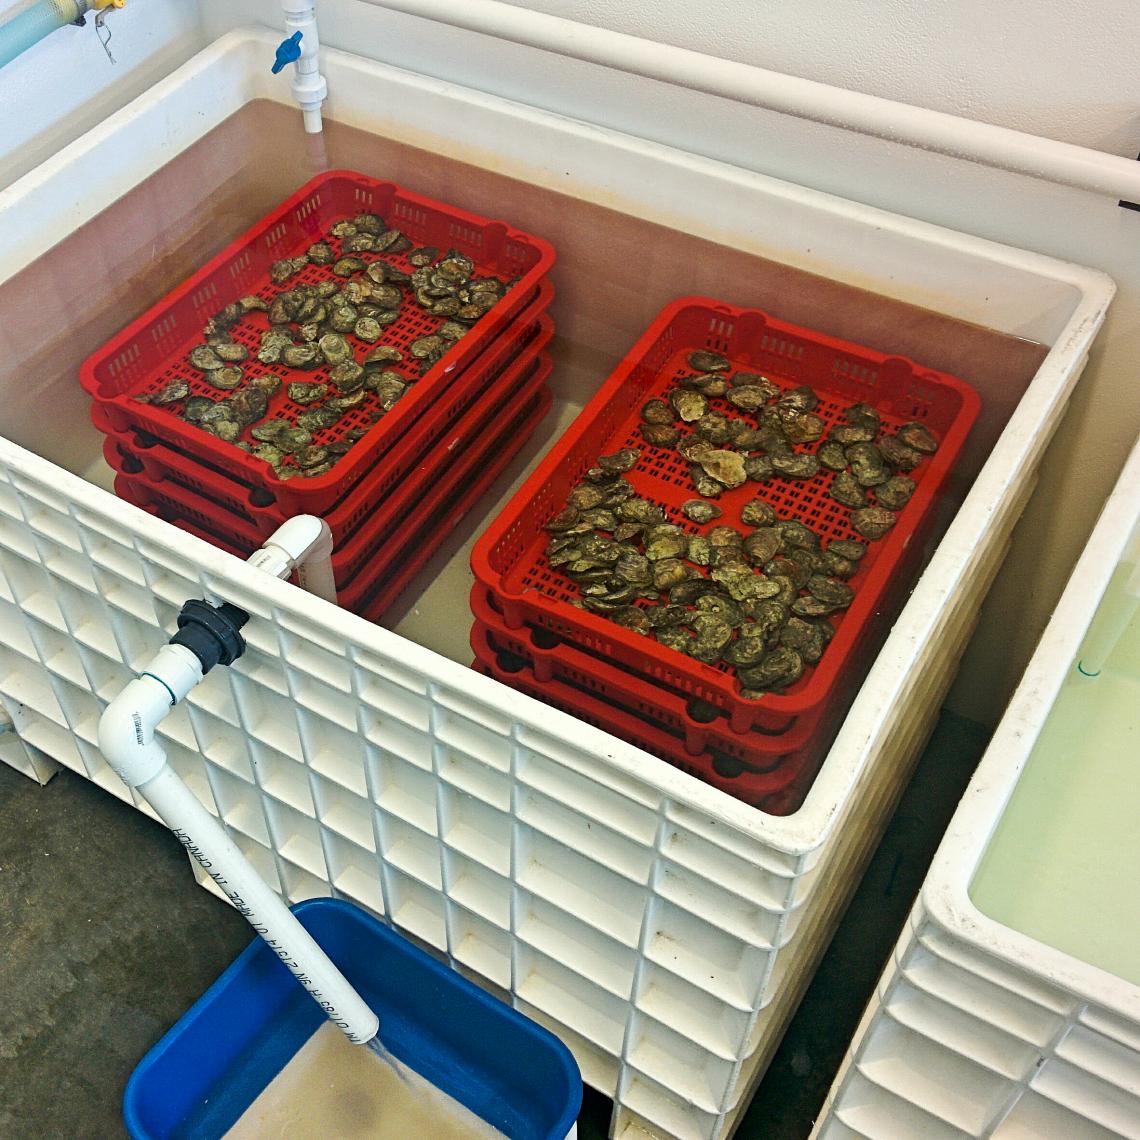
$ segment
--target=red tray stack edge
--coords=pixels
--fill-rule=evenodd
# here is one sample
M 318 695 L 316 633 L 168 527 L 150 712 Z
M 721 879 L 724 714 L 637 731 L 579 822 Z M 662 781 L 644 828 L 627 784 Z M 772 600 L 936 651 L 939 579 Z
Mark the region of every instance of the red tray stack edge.
M 981 405 L 974 390 L 953 376 L 777 320 L 758 310 L 741 309 L 698 296 L 667 305 L 480 540 L 472 555 L 475 668 L 612 732 L 772 814 L 790 814 L 803 800 L 880 641 L 897 615 L 919 565 L 940 496 Z M 709 665 L 572 604 L 577 592 L 572 580 L 545 562 L 546 525 L 597 458 L 628 446 L 640 448 L 643 460 L 626 476 L 637 493 L 665 507 L 667 519 L 695 533 L 739 521 L 739 509 L 754 497 L 767 500 L 782 518 L 799 518 L 827 540 L 858 538 L 846 510 L 828 496 L 829 472 L 808 480 L 772 480 L 725 491 L 717 500 L 724 516 L 700 527 L 681 514 L 681 503 L 696 497 L 685 460 L 672 449 L 647 447 L 639 432 L 640 410 L 648 399 L 663 396 L 686 371 L 688 354 L 697 348 L 723 353 L 736 369 L 761 372 L 784 390 L 808 384 L 820 398 L 815 412 L 829 428 L 855 401 L 875 406 L 886 429 L 919 420 L 937 434 L 939 449 L 910 474 L 918 485 L 887 536 L 871 544 L 851 581 L 856 597 L 848 609 L 831 617 L 836 633 L 820 661 L 785 691 L 746 699 L 726 667 Z M 746 419 L 724 400 L 712 398 L 709 407 Z
M 334 570 L 340 604 L 377 619 L 409 580 L 408 566 L 421 566 L 452 530 L 460 503 L 465 511 L 517 453 L 550 406 L 548 345 L 554 329 L 546 313 L 554 294 L 547 276 L 555 258 L 544 240 L 385 182 L 338 170 L 314 178 L 86 360 L 80 380 L 93 399 L 92 420 L 107 435 L 104 450 L 119 496 L 240 556 L 248 556 L 285 520 L 301 512 L 323 516 L 334 532 Z M 166 408 L 138 401 L 176 380 L 187 381 L 192 395 L 224 396 L 185 360 L 208 319 L 229 303 L 251 293 L 269 299 L 277 290 L 268 277 L 272 263 L 303 253 L 336 223 L 362 213 L 375 213 L 418 246 L 458 251 L 474 261 L 476 276 L 493 276 L 510 285 L 504 297 L 412 385 L 393 408 L 373 424 L 365 407 L 345 413 L 333 428 L 314 433 L 314 443 L 330 444 L 352 429 L 365 429 L 362 436 L 327 474 L 282 480 L 267 463 L 187 422 Z M 283 381 L 266 414 L 288 418 L 301 409 L 286 394 L 290 381 L 326 381 L 328 366 L 302 371 L 257 361 L 257 349 L 268 322 L 264 313 L 252 312 L 230 331 L 251 352 L 241 366 L 246 380 L 270 372 Z M 407 300 L 378 342 L 403 349 L 445 322 Z M 334 279 L 329 268 L 308 264 L 283 287 Z M 406 254 L 360 252 L 362 261 L 383 260 L 407 272 Z M 345 333 L 357 359 L 373 345 Z

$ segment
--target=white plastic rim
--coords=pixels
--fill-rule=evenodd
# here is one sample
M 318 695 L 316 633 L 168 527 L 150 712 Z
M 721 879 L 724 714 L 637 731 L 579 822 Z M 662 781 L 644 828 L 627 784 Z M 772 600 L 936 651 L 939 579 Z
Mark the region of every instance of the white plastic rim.
M 602 763 L 636 776 L 793 857 L 809 856 L 829 837 L 870 758 L 891 734 L 888 710 L 906 707 L 915 660 L 938 637 L 945 599 L 957 591 L 999 523 L 991 506 L 1041 454 L 1040 423 L 1056 421 L 1114 293 L 1114 283 L 1103 273 L 922 223 L 342 53 L 326 51 L 326 72 L 334 94 L 328 111 L 342 122 L 421 142 L 426 134 L 442 140 L 457 130 L 455 108 L 459 102 L 465 155 L 476 145 L 497 156 L 497 169 L 564 191 L 590 187 L 619 209 L 723 241 L 729 227 L 737 244 L 816 272 L 822 227 L 829 275 L 1003 330 L 1042 340 L 1052 346 L 875 662 L 801 810 L 788 817 L 767 816 L 611 737 L 340 610 L 321 604 L 330 631 L 342 627 L 402 653 L 410 667 L 470 691 L 525 723 L 588 741 Z M 228 33 L 151 90 L 0 193 L 0 220 L 20 218 L 20 224 L 0 225 L 0 262 L 6 279 L 49 248 L 61 228 L 75 228 L 252 99 L 289 100 L 262 65 L 275 36 L 255 29 Z M 679 214 L 678 201 L 706 201 L 715 189 L 718 221 Z M 168 544 L 192 559 L 203 559 L 205 546 L 169 527 Z M 65 493 L 84 499 L 105 494 L 76 478 Z M 370 105 L 399 107 L 401 121 L 378 120 Z M 16 466 L 43 461 L 17 448 Z M 91 191 L 77 198 L 72 191 L 78 179 Z M 867 235 L 874 234 L 874 266 L 869 263 Z M 764 198 L 763 225 L 758 228 L 757 196 Z M 772 232 L 788 245 L 772 251 Z M 386 88 L 389 99 L 364 98 Z M 251 571 L 226 567 L 237 578 Z M 196 114 L 180 113 L 191 102 Z

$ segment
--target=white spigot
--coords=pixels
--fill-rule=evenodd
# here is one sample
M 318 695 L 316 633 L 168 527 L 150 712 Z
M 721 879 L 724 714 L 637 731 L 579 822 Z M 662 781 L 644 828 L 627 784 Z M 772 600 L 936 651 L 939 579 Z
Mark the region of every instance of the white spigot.
M 300 53 L 295 62 L 291 88 L 295 99 L 302 110 L 305 130 L 311 134 L 321 133 L 323 127 L 321 107 L 328 94 L 326 78 L 320 73 L 318 60 L 319 38 L 316 21 L 315 4 L 310 0 L 282 0 L 287 35 L 292 36 L 300 33 Z

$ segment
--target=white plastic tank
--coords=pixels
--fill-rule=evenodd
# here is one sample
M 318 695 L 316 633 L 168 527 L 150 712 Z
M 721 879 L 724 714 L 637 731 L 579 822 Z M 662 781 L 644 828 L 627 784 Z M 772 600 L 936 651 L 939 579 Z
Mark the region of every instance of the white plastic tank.
M 683 1137 L 718 1137 L 732 1128 L 804 988 L 930 728 L 1114 291 L 1104 274 L 906 219 L 340 52 L 325 53 L 330 102 L 324 145 L 344 165 L 382 164 L 391 177 L 531 228 L 559 248 L 555 407 L 521 460 L 479 505 L 401 602 L 389 631 L 285 585 L 115 499 L 74 368 L 85 354 L 307 178 L 326 152 L 281 143 L 300 120 L 264 64 L 278 38 L 252 30 L 228 35 L 0 194 L 0 294 L 13 376 L 0 448 L 0 697 L 24 742 L 121 796 L 128 794 L 97 751 L 95 729 L 103 706 L 167 636 L 179 605 L 192 595 L 228 601 L 249 612 L 248 652 L 228 674 L 201 686 L 161 730 L 171 761 L 260 870 L 290 900 L 335 893 L 369 907 L 559 1034 L 573 1049 L 587 1081 L 615 1098 L 614 1134 L 633 1124 Z M 636 748 L 467 670 L 467 554 L 475 534 L 665 301 L 683 292 L 728 292 L 804 324 L 882 343 L 967 378 L 984 402 L 945 532 L 875 661 L 802 809 L 783 819 L 757 812 Z

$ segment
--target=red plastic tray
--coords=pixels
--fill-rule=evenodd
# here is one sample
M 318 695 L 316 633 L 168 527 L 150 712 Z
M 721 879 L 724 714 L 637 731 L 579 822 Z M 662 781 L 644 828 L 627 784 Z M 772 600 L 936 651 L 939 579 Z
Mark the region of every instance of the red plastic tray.
M 776 320 L 759 311 L 739 309 L 703 297 L 683 298 L 666 307 L 477 544 L 471 557 L 474 573 L 500 603 L 507 627 L 516 628 L 530 621 L 594 653 L 717 707 L 739 733 L 757 726 L 777 731 L 834 696 L 842 673 L 850 667 L 858 676 L 870 663 L 859 651 L 886 619 L 887 585 L 906 576 L 918 543 L 912 541 L 932 509 L 981 406 L 973 389 L 954 377 Z M 640 408 L 647 399 L 664 393 L 687 367 L 687 353 L 699 348 L 724 352 L 736 368 L 761 371 L 784 389 L 810 383 L 821 400 L 815 412 L 830 426 L 853 401 L 875 405 L 886 428 L 914 419 L 927 423 L 939 435 L 940 448 L 911 474 L 918 487 L 887 537 L 871 545 L 851 583 L 857 594 L 849 610 L 831 617 L 837 632 L 821 662 L 783 693 L 745 700 L 727 668 L 706 665 L 569 603 L 577 595 L 572 581 L 545 563 L 546 523 L 564 504 L 569 492 L 599 456 L 626 446 L 640 447 L 645 460 L 626 476 L 640 494 L 666 506 L 667 517 L 694 532 L 738 520 L 740 507 L 756 496 L 768 500 L 783 517 L 800 517 L 826 538 L 859 538 L 849 527 L 848 512 L 826 494 L 826 480 L 751 482 L 720 496 L 724 517 L 703 528 L 689 522 L 680 512 L 681 503 L 694 496 L 687 464 L 674 450 L 648 448 L 638 432 Z M 712 408 L 729 409 L 724 401 L 712 400 Z
M 543 281 L 533 299 L 507 332 L 496 338 L 448 389 L 441 394 L 430 416 L 420 417 L 339 501 L 321 510 L 339 542 L 365 517 L 372 504 L 400 480 L 420 453 L 433 439 L 445 433 L 472 403 L 482 398 L 493 382 L 526 348 L 543 347 L 553 335 L 553 327 L 544 315 L 553 297 L 553 286 Z M 297 512 L 284 509 L 268 487 L 251 485 L 178 448 L 138 430 L 119 432 L 108 429 L 107 434 L 119 445 L 118 452 L 130 456 L 128 475 L 143 470 L 151 480 L 167 478 L 186 488 L 217 501 L 261 528 L 266 537 L 283 521 Z M 352 503 L 358 504 L 354 516 L 347 508 Z
M 449 434 L 421 454 L 408 477 L 372 508 L 366 523 L 334 549 L 332 560 L 334 576 L 342 602 L 351 608 L 351 597 L 358 592 L 357 578 L 395 545 L 402 545 L 401 523 L 412 511 L 427 518 L 439 497 L 447 495 L 472 471 L 486 461 L 490 447 L 507 445 L 512 441 L 503 439 L 503 425 L 511 423 L 528 407 L 530 398 L 542 388 L 551 366 L 546 354 L 530 350 L 504 373 L 486 399 L 467 411 Z M 119 474 L 114 482 L 118 496 L 176 523 L 184 520 L 214 537 L 219 545 L 244 558 L 260 547 L 266 537 L 227 509 L 204 497 L 167 482 L 150 482 L 145 476 Z
M 632 674 L 565 641 L 549 647 L 543 629 L 525 625 L 520 630 L 509 629 L 486 590 L 477 583 L 469 599 L 476 626 L 490 632 L 499 646 L 526 660 L 538 685 L 556 679 L 575 686 L 591 689 L 604 699 L 611 697 L 634 712 L 661 724 L 682 741 L 686 751 L 694 755 L 714 750 L 756 770 L 765 770 L 791 756 L 826 745 L 841 718 L 842 706 L 833 701 L 794 721 L 785 732 L 770 733 L 755 729 L 737 734 L 723 719 L 703 720 L 693 715 L 692 703 L 686 696 L 650 683 L 647 678 Z
M 523 660 L 495 645 L 494 634 L 482 626 L 472 630 L 476 656 L 472 667 L 485 675 L 622 739 L 748 804 L 775 815 L 791 814 L 800 806 L 823 759 L 813 763 L 792 759 L 767 772 L 746 771 L 712 751 L 696 756 L 687 752 L 683 743 L 666 726 L 619 705 L 597 692 L 576 687 L 562 681 L 538 682 Z
M 439 396 L 530 301 L 555 259 L 552 247 L 543 240 L 387 183 L 351 172 L 338 171 L 319 175 L 87 359 L 81 367 L 81 384 L 97 400 L 92 419 L 118 432 L 136 427 L 203 459 L 243 481 L 269 488 L 287 513 L 319 512 L 339 500 L 421 415 L 432 415 Z M 367 408 L 344 415 L 339 424 L 317 436 L 317 442 L 328 443 L 356 427 L 368 432 L 328 474 L 309 479 L 278 480 L 268 465 L 184 421 L 168 410 L 138 402 L 133 396 L 157 391 L 174 379 L 188 379 L 192 393 L 218 395 L 184 359 L 192 346 L 201 341 L 204 322 L 229 302 L 249 293 L 276 294 L 267 274 L 273 261 L 302 253 L 335 222 L 362 212 L 375 212 L 418 244 L 457 249 L 475 261 L 477 275 L 517 281 L 502 299 L 376 424 L 370 424 Z M 243 368 L 249 377 L 268 372 L 289 379 L 321 380 L 327 367 L 298 374 L 282 365 L 262 365 L 255 359 L 261 332 L 268 326 L 266 314 L 253 313 L 232 330 L 235 338 L 254 350 Z M 403 346 L 443 325 L 444 321 L 405 301 L 399 320 L 385 330 L 383 342 Z M 289 400 L 283 387 L 270 401 L 270 414 L 288 416 L 302 409 Z M 332 276 L 330 268 L 309 265 L 287 284 L 310 283 Z M 383 259 L 409 269 L 404 255 L 363 254 L 363 261 Z
M 390 572 L 382 577 L 378 576 L 372 590 L 355 601 L 351 609 L 377 623 L 460 522 L 500 476 L 549 411 L 554 399 L 549 389 L 543 388 L 523 412 L 512 422 L 506 435 L 492 447 L 485 461 L 471 476 L 458 498 L 440 502 L 428 518 L 410 538 Z
M 347 496 L 321 516 L 329 523 L 337 547 L 344 550 L 373 531 L 379 518 L 389 514 L 393 505 L 415 487 L 415 467 L 435 450 L 447 454 L 465 443 L 455 433 L 468 412 L 492 414 L 518 386 L 542 383 L 527 366 L 532 365 L 553 336 L 553 326 L 548 317 L 540 317 L 526 338 L 497 353 L 492 372 L 469 388 L 466 383 L 454 385 L 442 402 L 438 417 L 421 418 Z M 236 545 L 254 550 L 291 515 L 276 504 L 258 504 L 256 492 L 227 476 L 204 467 L 158 443 L 146 446 L 131 433 L 109 436 L 104 445 L 105 460 L 118 473 L 129 477 L 136 484 L 146 483 L 153 500 L 176 512 L 178 501 L 195 510 L 204 510 L 204 499 L 224 507 L 225 530 L 237 539 Z
M 505 469 L 548 412 L 552 402 L 550 389 L 543 387 L 531 393 L 525 408 L 507 423 L 502 434 L 492 442 L 474 477 L 468 483 L 437 485 L 433 490 L 434 510 L 417 525 L 400 532 L 387 550 L 379 553 L 369 568 L 371 590 L 359 600 L 338 596 L 339 605 L 378 623 L 387 610 L 453 531 L 455 527 Z M 174 525 L 212 544 L 237 553 L 215 534 L 187 519 L 174 519 Z

